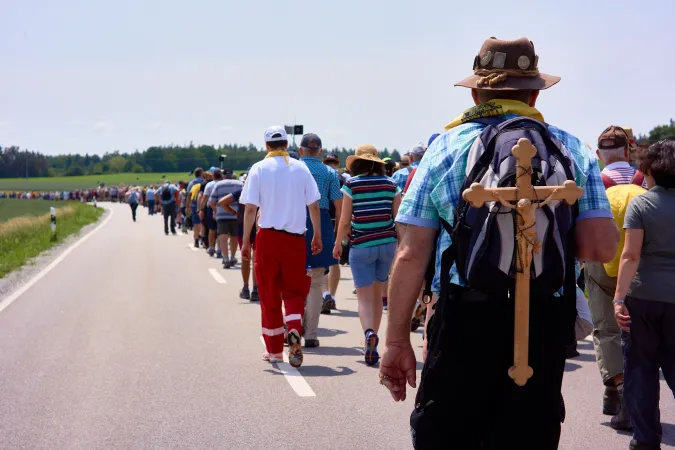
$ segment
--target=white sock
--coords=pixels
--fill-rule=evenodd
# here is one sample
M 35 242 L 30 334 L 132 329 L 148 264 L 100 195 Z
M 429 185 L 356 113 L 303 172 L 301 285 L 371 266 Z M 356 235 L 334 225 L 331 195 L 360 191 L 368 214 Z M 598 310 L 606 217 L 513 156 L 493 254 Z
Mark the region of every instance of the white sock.
M 324 291 L 323 294 L 324 299 L 325 297 L 330 295 L 330 292 L 328 291 Z

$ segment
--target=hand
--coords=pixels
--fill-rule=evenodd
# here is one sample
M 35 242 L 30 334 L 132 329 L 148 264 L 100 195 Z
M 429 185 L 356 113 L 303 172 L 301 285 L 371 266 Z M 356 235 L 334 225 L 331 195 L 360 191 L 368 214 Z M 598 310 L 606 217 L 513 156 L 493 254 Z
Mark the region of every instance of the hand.
M 388 342 L 380 362 L 380 376 L 385 376 L 388 378 L 382 382 L 390 391 L 394 401 L 404 401 L 406 398 L 406 381 L 412 388 L 416 388 L 416 358 L 409 337 L 402 341 Z
M 200 220 L 203 220 L 204 218 L 204 211 L 202 210 L 200 210 L 198 214 L 200 218 Z
M 241 250 L 242 260 L 245 261 L 250 261 L 251 259 L 251 247 L 250 240 L 244 240 Z
M 319 233 L 314 233 L 311 243 L 312 253 L 314 255 L 320 254 L 323 248 L 322 245 L 321 234 Z
M 333 251 L 333 258 L 340 260 L 342 256 L 342 246 L 339 242 L 335 244 Z
M 630 332 L 630 324 L 631 322 L 629 312 L 624 303 L 614 304 L 614 308 L 615 318 L 620 328 L 626 332 Z

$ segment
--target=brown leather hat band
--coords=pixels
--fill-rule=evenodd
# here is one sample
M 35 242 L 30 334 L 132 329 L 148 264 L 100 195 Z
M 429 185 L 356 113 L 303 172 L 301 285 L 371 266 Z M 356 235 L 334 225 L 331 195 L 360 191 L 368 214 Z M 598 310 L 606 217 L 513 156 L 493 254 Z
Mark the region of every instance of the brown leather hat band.
M 477 81 L 477 86 L 482 87 L 487 86 L 491 87 L 504 81 L 510 76 L 521 77 L 537 77 L 540 73 L 537 69 L 531 70 L 521 70 L 499 69 L 476 69 L 473 74 L 483 77 Z

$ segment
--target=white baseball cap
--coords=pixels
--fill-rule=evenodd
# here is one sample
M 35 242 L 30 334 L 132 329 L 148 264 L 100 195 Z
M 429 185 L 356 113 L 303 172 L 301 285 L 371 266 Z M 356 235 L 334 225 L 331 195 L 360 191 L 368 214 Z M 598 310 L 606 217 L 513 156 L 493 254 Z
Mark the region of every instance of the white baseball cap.
M 266 130 L 264 134 L 264 138 L 265 142 L 269 142 L 286 141 L 288 140 L 286 131 L 284 127 L 278 126 L 272 126 Z

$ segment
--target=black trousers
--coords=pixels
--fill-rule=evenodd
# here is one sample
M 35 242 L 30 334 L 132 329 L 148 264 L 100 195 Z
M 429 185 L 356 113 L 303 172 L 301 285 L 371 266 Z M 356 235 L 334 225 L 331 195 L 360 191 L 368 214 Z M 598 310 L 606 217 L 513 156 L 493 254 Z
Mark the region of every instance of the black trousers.
M 624 392 L 625 400 L 631 414 L 634 438 L 640 443 L 657 445 L 661 443 L 662 429 L 660 420 L 659 399 L 660 392 L 659 369 L 661 367 L 665 379 L 671 391 L 675 392 L 675 304 L 657 301 L 637 299 L 629 296 L 625 301 L 631 317 L 630 336 L 630 344 L 628 348 L 625 371 Z
M 176 204 L 172 202 L 168 204 L 162 205 L 163 216 L 164 222 L 164 229 L 165 233 L 169 234 L 169 230 L 168 223 L 170 218 L 171 233 L 176 233 L 176 217 L 177 215 Z
M 136 221 L 136 212 L 138 207 L 138 203 L 130 203 L 130 209 L 131 207 L 133 221 Z
M 429 327 L 429 351 L 422 375 L 411 419 L 411 433 L 415 450 L 442 449 L 471 450 L 557 450 L 564 413 L 561 391 L 565 362 L 564 328 L 572 325 L 561 323 L 562 298 L 533 299 L 530 308 L 529 364 L 535 372 L 524 387 L 517 386 L 507 373 L 513 362 L 514 300 L 507 298 L 491 298 L 477 291 L 453 285 L 449 299 L 438 301 L 436 313 Z

